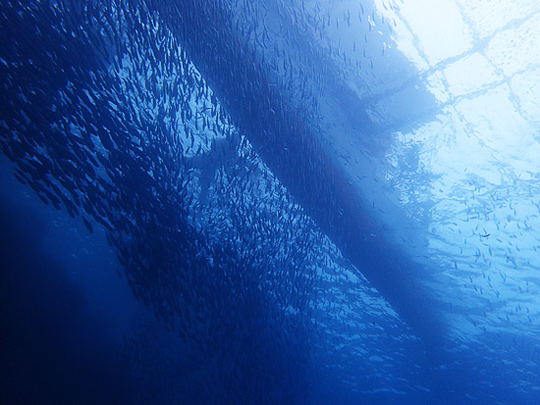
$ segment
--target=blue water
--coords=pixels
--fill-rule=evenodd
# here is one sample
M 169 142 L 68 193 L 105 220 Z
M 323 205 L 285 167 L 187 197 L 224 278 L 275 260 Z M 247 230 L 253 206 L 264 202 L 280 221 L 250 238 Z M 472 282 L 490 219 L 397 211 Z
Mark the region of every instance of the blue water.
M 300 2 L 215 0 L 78 2 L 56 1 L 4 2 L 0 7 L 0 164 L 2 373 L 0 379 L 0 403 L 276 404 L 535 403 L 540 389 L 540 289 L 537 230 L 540 215 L 537 123 L 540 116 L 532 95 L 539 65 L 521 61 L 513 46 L 501 53 L 494 47 L 511 34 L 527 45 L 526 27 L 540 14 L 533 6 L 523 6 L 524 15 L 492 33 L 483 32 L 474 11 L 460 9 L 477 41 L 434 45 L 426 41 L 416 57 L 399 39 L 404 20 L 419 44 L 423 38 L 404 2 Z M 476 55 L 496 67 L 473 84 L 460 68 Z

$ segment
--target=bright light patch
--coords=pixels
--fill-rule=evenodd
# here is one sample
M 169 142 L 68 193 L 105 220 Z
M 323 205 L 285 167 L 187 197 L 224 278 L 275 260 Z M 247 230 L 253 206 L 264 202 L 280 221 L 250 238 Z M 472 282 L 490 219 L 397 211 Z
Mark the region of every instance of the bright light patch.
M 530 18 L 531 19 L 519 26 L 510 28 L 499 33 L 491 40 L 486 51 L 486 56 L 503 71 L 505 75 L 510 76 L 524 71 L 532 67 L 540 65 L 540 13 Z
M 501 79 L 496 74 L 493 66 L 480 53 L 475 53 L 470 56 L 459 60 L 448 67 L 444 71 L 445 76 L 449 87 L 449 91 L 454 95 L 465 95 L 469 93 L 474 92 L 483 87 L 491 83 Z
M 464 22 L 457 6 L 453 0 L 441 0 L 437 1 L 429 0 L 413 0 L 405 2 L 401 7 L 400 15 L 414 35 L 417 42 L 415 44 L 425 56 L 431 67 L 446 59 L 462 54 L 472 47 L 472 38 L 467 27 Z M 396 38 L 401 50 L 400 38 Z
M 519 108 L 523 116 L 538 127 L 540 123 L 540 67 L 514 76 L 510 83 L 511 88 L 518 98 Z M 537 134 L 540 140 L 540 129 Z
M 511 162 L 514 167 L 529 164 L 534 168 L 534 161 L 524 162 L 527 150 L 534 141 L 531 137 L 532 129 L 528 123 L 515 111 L 515 107 L 510 100 L 510 93 L 507 85 L 503 85 L 486 94 L 471 100 L 466 99 L 456 105 L 462 117 L 469 123 L 469 127 L 483 143 L 483 148 L 490 151 L 491 159 L 507 164 Z
M 478 36 L 482 39 L 492 36 L 495 32 L 504 28 L 513 22 L 517 24 L 526 19 L 534 13 L 540 11 L 540 2 L 537 0 L 522 0 L 518 1 L 498 0 L 457 0 L 460 6 L 466 21 L 470 22 L 472 28 Z

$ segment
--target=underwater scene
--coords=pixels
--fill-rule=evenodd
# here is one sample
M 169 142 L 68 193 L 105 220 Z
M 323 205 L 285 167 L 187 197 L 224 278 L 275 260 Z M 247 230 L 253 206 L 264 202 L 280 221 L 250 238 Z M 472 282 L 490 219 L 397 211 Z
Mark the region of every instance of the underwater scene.
M 4 0 L 0 6 L 0 243 L 1 404 L 526 404 L 540 403 L 540 3 L 536 0 L 110 0 Z

